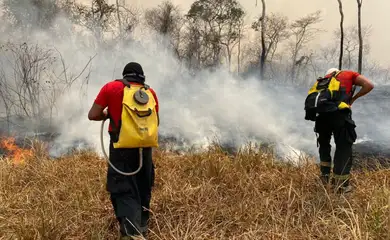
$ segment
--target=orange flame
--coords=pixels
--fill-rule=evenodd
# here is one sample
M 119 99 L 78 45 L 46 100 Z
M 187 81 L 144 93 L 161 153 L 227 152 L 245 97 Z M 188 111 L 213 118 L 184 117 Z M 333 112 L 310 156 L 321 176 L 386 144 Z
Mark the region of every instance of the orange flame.
M 15 143 L 15 139 L 11 137 L 10 138 L 6 138 L 0 142 L 0 146 L 12 154 L 10 154 L 13 163 L 17 164 L 21 164 L 25 163 L 26 158 L 34 156 L 33 155 L 33 153 L 31 149 L 23 149 L 18 147 Z

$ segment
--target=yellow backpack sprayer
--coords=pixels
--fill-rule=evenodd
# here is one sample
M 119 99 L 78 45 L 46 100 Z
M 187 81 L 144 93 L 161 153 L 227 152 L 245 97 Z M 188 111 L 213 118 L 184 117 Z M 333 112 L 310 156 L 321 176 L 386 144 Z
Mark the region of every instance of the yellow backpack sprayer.
M 122 112 L 119 130 L 115 125 L 113 121 L 110 122 L 117 141 L 113 141 L 113 148 L 139 148 L 139 166 L 137 170 L 133 172 L 124 172 L 116 168 L 111 162 L 105 150 L 103 138 L 104 124 L 106 120 L 102 121 L 100 138 L 101 142 L 101 145 L 104 156 L 112 168 L 119 173 L 127 176 L 134 175 L 140 171 L 143 163 L 142 154 L 142 148 L 147 147 L 158 147 L 158 132 L 159 118 L 156 109 L 156 102 L 152 94 L 149 89 L 149 86 L 145 84 L 141 86 L 139 85 L 130 85 L 130 83 L 123 79 L 116 81 L 120 81 L 125 84 L 122 106 Z

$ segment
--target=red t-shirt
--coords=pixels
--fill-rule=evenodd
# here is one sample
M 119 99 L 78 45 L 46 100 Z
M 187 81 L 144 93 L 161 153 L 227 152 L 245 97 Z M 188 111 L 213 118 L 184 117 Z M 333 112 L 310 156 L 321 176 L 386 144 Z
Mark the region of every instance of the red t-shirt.
M 347 94 L 351 94 L 351 91 L 354 84 L 355 86 L 355 81 L 356 79 L 360 74 L 357 72 L 352 71 L 348 70 L 342 70 L 336 77 L 338 81 L 339 79 L 340 83 L 340 87 L 345 87 L 346 91 Z M 329 77 L 330 75 L 331 74 L 327 75 L 324 77 Z
M 94 102 L 104 108 L 108 107 L 108 111 L 113 121 L 118 125 L 122 112 L 122 106 L 123 94 L 124 84 L 120 81 L 111 81 L 104 85 L 101 89 L 96 98 Z M 151 87 L 149 89 L 153 95 L 156 102 L 156 111 L 159 112 L 159 105 L 157 96 L 155 92 Z M 130 82 L 131 85 L 141 85 L 138 83 L 134 82 Z M 112 131 L 111 125 L 109 125 L 109 131 Z

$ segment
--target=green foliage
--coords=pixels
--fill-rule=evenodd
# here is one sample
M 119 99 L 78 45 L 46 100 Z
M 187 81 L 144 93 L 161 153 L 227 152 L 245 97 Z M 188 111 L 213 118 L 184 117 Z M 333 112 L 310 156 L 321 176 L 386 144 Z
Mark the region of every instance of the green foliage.
M 218 0 L 214 1 L 208 0 L 199 0 L 192 3 L 191 7 L 186 16 L 189 20 L 197 21 L 201 20 L 207 23 L 212 27 L 218 27 L 220 28 L 232 26 L 237 26 L 244 17 L 245 13 L 241 5 L 237 1 L 233 0 Z
M 182 17 L 178 9 L 172 2 L 168 1 L 164 1 L 163 3 L 154 8 L 146 10 L 145 14 L 146 24 L 151 28 L 161 34 L 166 35 L 170 35 L 179 29 L 180 22 Z
M 216 66 L 220 60 L 222 47 L 226 48 L 228 56 L 229 62 L 231 57 L 231 49 L 241 37 L 242 24 L 245 13 L 241 5 L 236 0 L 196 0 L 191 6 L 189 11 L 185 16 L 188 21 L 192 24 L 191 27 L 196 28 L 199 32 L 199 41 L 203 48 L 202 47 L 204 53 L 202 62 L 209 67 Z

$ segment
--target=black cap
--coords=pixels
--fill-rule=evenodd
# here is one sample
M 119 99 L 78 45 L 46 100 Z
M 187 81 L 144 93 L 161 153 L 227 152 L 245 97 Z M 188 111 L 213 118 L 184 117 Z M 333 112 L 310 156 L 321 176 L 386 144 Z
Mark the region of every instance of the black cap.
M 125 79 L 134 79 L 138 81 L 144 82 L 145 80 L 144 72 L 143 71 L 142 67 L 139 63 L 135 62 L 130 62 L 125 66 L 122 74 Z

